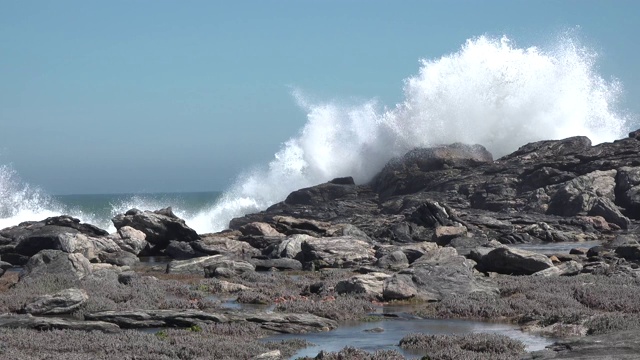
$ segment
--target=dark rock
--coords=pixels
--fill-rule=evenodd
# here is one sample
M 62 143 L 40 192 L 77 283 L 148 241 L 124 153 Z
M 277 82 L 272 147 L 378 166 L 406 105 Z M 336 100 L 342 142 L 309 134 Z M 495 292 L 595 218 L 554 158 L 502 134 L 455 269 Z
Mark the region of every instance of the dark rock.
M 147 242 L 165 248 L 171 240 L 183 241 L 188 242 L 201 239 L 197 233 L 186 225 L 184 220 L 177 217 L 170 208 L 153 211 L 141 211 L 137 209 L 132 209 L 123 214 L 115 216 L 112 220 L 117 230 L 125 226 L 129 226 L 145 233 Z
M 488 239 L 484 237 L 476 236 L 471 237 L 457 237 L 453 239 L 449 242 L 447 246 L 451 247 L 456 249 L 458 253 L 463 256 L 468 257 L 472 250 L 484 245 L 488 244 Z
M 600 257 L 610 252 L 608 249 L 603 246 L 599 245 L 590 248 L 587 252 L 587 257 L 591 258 L 596 257 Z
M 172 258 L 181 260 L 186 259 L 190 259 L 195 257 L 204 256 L 205 254 L 200 252 L 193 249 L 191 243 L 183 242 L 179 241 L 171 240 L 165 249 L 164 253 Z
M 427 148 L 414 149 L 400 158 L 390 161 L 385 167 L 372 181 L 372 187 L 383 199 L 396 195 L 402 195 L 427 190 L 447 177 L 442 174 L 452 175 L 461 173 L 460 169 L 478 166 L 480 164 L 493 162 L 493 157 L 483 146 L 477 145 L 472 146 L 456 143 L 456 144 Z
M 620 246 L 615 249 L 615 253 L 620 257 L 630 261 L 640 261 L 640 244 L 632 244 L 634 245 L 628 244 L 630 245 L 624 245 Z
M 623 229 L 627 229 L 630 224 L 630 220 L 625 216 L 621 212 L 618 208 L 610 199 L 604 198 L 598 198 L 593 205 L 589 212 L 589 215 L 596 216 L 601 216 L 610 223 L 616 224 Z
M 520 249 L 504 247 L 500 247 L 493 250 L 481 258 L 478 264 L 478 269 L 487 272 L 494 272 L 512 275 L 529 275 L 542 270 L 552 267 L 553 263 L 547 256 L 537 253 Z

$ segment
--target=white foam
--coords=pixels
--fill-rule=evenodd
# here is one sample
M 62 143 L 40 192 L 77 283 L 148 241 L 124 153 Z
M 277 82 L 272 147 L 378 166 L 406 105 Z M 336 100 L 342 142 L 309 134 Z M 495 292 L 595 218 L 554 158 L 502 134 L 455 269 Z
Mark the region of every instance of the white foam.
M 605 81 L 594 69 L 596 54 L 578 45 L 570 38 L 563 39 L 550 50 L 516 48 L 507 37 L 496 39 L 483 36 L 467 41 L 458 52 L 433 60 L 422 60 L 418 75 L 406 79 L 404 88 L 405 100 L 391 109 L 382 108 L 374 101 L 350 106 L 334 102 L 311 103 L 299 91 L 293 94 L 308 113 L 308 121 L 298 135 L 288 140 L 267 167 L 242 176 L 211 209 L 198 215 L 200 230 L 214 231 L 226 228 L 230 219 L 268 206 L 285 198 L 290 191 L 324 182 L 339 176 L 353 176 L 357 183 L 367 183 L 391 157 L 402 155 L 412 148 L 459 142 L 484 145 L 496 157 L 502 156 L 529 142 L 547 139 L 558 139 L 578 135 L 588 136 L 595 144 L 624 136 L 627 119 L 614 109 L 622 86 L 616 81 Z

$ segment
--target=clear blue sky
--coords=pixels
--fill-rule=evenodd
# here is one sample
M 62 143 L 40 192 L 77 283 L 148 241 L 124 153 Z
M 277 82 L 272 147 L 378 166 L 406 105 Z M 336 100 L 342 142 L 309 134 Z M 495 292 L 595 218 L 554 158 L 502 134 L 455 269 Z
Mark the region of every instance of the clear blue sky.
M 33 1 L 1 0 L 0 5 L 0 164 L 11 163 L 25 181 L 42 187 L 50 193 L 89 193 L 223 190 L 243 168 L 269 161 L 282 144 L 306 123 L 305 112 L 297 106 L 291 94 L 292 86 L 322 99 L 378 98 L 382 104 L 391 106 L 402 98 L 403 79 L 418 72 L 420 58 L 435 58 L 455 51 L 469 38 L 485 34 L 499 36 L 505 33 L 522 46 L 547 44 L 566 29 L 580 28 L 576 33 L 583 43 L 599 52 L 599 71 L 605 78 L 616 77 L 625 85 L 624 108 L 640 114 L 640 70 L 638 66 L 640 29 L 640 1 L 380 1 L 374 0 L 136 1 Z

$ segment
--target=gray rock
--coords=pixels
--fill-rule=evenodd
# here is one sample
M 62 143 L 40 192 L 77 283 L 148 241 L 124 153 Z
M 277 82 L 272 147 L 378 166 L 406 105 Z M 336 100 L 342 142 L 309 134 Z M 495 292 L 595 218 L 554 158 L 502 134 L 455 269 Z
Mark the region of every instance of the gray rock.
M 205 266 L 215 263 L 221 260 L 228 258 L 223 255 L 213 255 L 184 260 L 174 260 L 170 262 L 167 266 L 167 273 L 176 274 L 191 274 L 204 275 L 204 270 Z
M 184 220 L 177 217 L 170 208 L 153 211 L 141 211 L 137 209 L 132 209 L 123 214 L 115 216 L 112 220 L 115 227 L 119 229 L 125 226 L 129 226 L 146 234 L 146 241 L 162 248 L 166 247 L 171 240 L 183 241 L 188 242 L 200 239 L 199 235 L 192 229 L 186 225 Z
M 37 315 L 69 314 L 86 302 L 89 297 L 85 291 L 81 289 L 71 288 L 69 289 L 65 289 L 53 294 L 41 296 L 25 305 L 23 311 L 30 314 Z
M 55 329 L 62 330 L 99 331 L 108 333 L 117 332 L 121 329 L 118 326 L 112 323 L 99 321 L 85 321 L 69 320 L 52 317 L 35 317 L 29 314 L 21 315 L 9 314 L 0 315 L 0 328 L 22 328 L 38 330 L 51 330 Z
M 531 275 L 534 276 L 552 277 L 555 276 L 571 276 L 579 274 L 583 269 L 583 265 L 575 261 L 571 260 L 543 270 L 537 272 Z
M 409 261 L 406 256 L 404 252 L 400 250 L 397 250 L 381 257 L 377 261 L 375 265 L 383 269 L 395 270 L 395 271 L 403 269 L 409 267 Z
M 362 275 L 358 275 L 354 276 L 349 279 L 340 281 L 335 285 L 335 291 L 339 294 L 350 294 L 354 293 L 359 294 L 363 294 L 379 298 L 382 298 L 384 281 L 391 276 L 380 272 L 370 273 Z
M 542 254 L 515 248 L 502 247 L 493 250 L 481 258 L 478 264 L 479 271 L 494 272 L 505 274 L 518 275 L 529 275 L 542 270 L 552 267 L 553 263 L 548 257 Z
M 435 228 L 434 240 L 438 245 L 443 246 L 447 245 L 452 239 L 460 237 L 465 237 L 467 234 L 467 228 L 463 226 L 439 226 Z
M 216 261 L 211 262 L 204 266 L 204 275 L 206 278 L 217 277 L 231 277 L 235 275 L 239 275 L 255 271 L 255 266 L 247 261 L 238 260 L 221 258 Z
M 203 256 L 203 254 L 193 249 L 191 243 L 183 242 L 179 241 L 171 240 L 164 251 L 166 255 L 167 255 L 174 259 L 190 259 L 196 257 Z
M 418 295 L 418 292 L 415 286 L 411 274 L 395 274 L 387 279 L 385 281 L 383 285 L 383 298 L 386 300 L 400 300 L 412 298 Z
M 338 325 L 336 321 L 310 314 L 277 313 L 262 313 L 242 315 L 246 321 L 258 323 L 265 329 L 285 333 L 298 333 L 319 332 L 334 330 Z
M 307 239 L 301 244 L 302 252 L 302 263 L 312 263 L 318 268 L 332 267 L 336 268 L 355 267 L 361 265 L 370 265 L 376 261 L 375 252 L 370 244 L 364 241 L 347 236 L 342 237 L 314 238 Z
M 84 319 L 112 323 L 117 325 L 121 328 L 137 328 L 160 327 L 189 327 L 204 323 L 221 323 L 228 322 L 229 318 L 223 314 L 210 313 L 197 310 L 132 310 L 128 311 L 106 311 L 86 314 Z
M 613 202 L 613 201 L 607 198 L 598 198 L 594 203 L 589 212 L 589 215 L 596 216 L 600 216 L 604 218 L 607 222 L 612 223 L 618 225 L 621 229 L 626 229 L 630 226 L 630 221 L 627 217 L 623 215 L 619 209 Z
M 239 228 L 240 232 L 244 235 L 271 236 L 269 237 L 284 237 L 285 235 L 279 232 L 273 227 L 270 224 L 262 222 L 253 222 L 248 224 L 244 225 Z
M 121 251 L 123 250 L 111 253 L 101 253 L 98 257 L 101 262 L 117 266 L 127 266 L 131 267 L 138 263 L 139 263 L 139 258 L 131 252 Z
M 291 258 L 297 258 L 301 254 L 302 250 L 302 242 L 312 238 L 311 236 L 302 234 L 297 234 L 289 236 L 278 245 L 277 250 L 275 255 L 278 257 Z
M 202 241 L 195 241 L 190 243 L 191 247 L 196 251 L 210 255 L 221 254 L 234 255 L 240 257 L 248 257 L 257 256 L 261 254 L 260 250 L 252 246 L 247 242 L 214 235 L 203 236 Z
M 117 234 L 118 236 L 111 237 L 122 250 L 130 252 L 135 255 L 139 255 L 141 252 L 149 247 L 149 244 L 146 240 L 146 234 L 139 230 L 133 228 L 129 226 L 123 226 L 118 229 Z
M 21 278 L 38 276 L 48 274 L 70 274 L 78 278 L 81 278 L 91 273 L 92 269 L 91 265 L 88 259 L 81 254 L 77 253 L 70 254 L 59 250 L 43 250 L 30 258 L 20 275 Z
M 274 268 L 280 270 L 302 270 L 302 265 L 300 261 L 294 259 L 284 258 L 278 259 L 251 259 L 249 262 L 255 266 L 255 270 L 260 271 L 268 270 Z

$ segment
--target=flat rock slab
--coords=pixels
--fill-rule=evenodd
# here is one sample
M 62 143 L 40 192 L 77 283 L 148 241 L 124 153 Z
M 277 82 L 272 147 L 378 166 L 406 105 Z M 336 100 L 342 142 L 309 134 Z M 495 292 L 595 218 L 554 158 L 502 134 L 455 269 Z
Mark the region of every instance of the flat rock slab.
M 116 324 L 122 328 L 170 327 L 189 327 L 201 323 L 221 323 L 228 322 L 229 318 L 223 314 L 209 313 L 197 310 L 134 310 L 132 311 L 104 311 L 85 315 L 85 319 L 91 320 L 102 321 Z
M 9 314 L 0 315 L 0 328 L 24 328 L 38 330 L 45 330 L 62 329 L 88 331 L 116 332 L 120 330 L 119 326 L 113 323 L 100 321 L 88 321 L 70 320 L 52 317 L 36 317 L 29 314 L 23 315 Z
M 73 288 L 62 290 L 54 294 L 50 294 L 44 295 L 25 305 L 24 310 L 27 313 L 35 315 L 43 315 L 68 314 L 78 308 L 88 300 L 88 296 L 85 290 Z
M 177 327 L 190 327 L 194 325 L 205 323 L 220 323 L 246 321 L 260 324 L 263 329 L 284 333 L 302 333 L 328 331 L 337 328 L 338 324 L 333 320 L 309 314 L 271 313 L 253 313 L 249 314 L 240 312 L 212 313 L 196 310 L 136 310 L 132 311 L 105 311 L 85 315 L 85 319 L 117 324 L 121 328 Z

